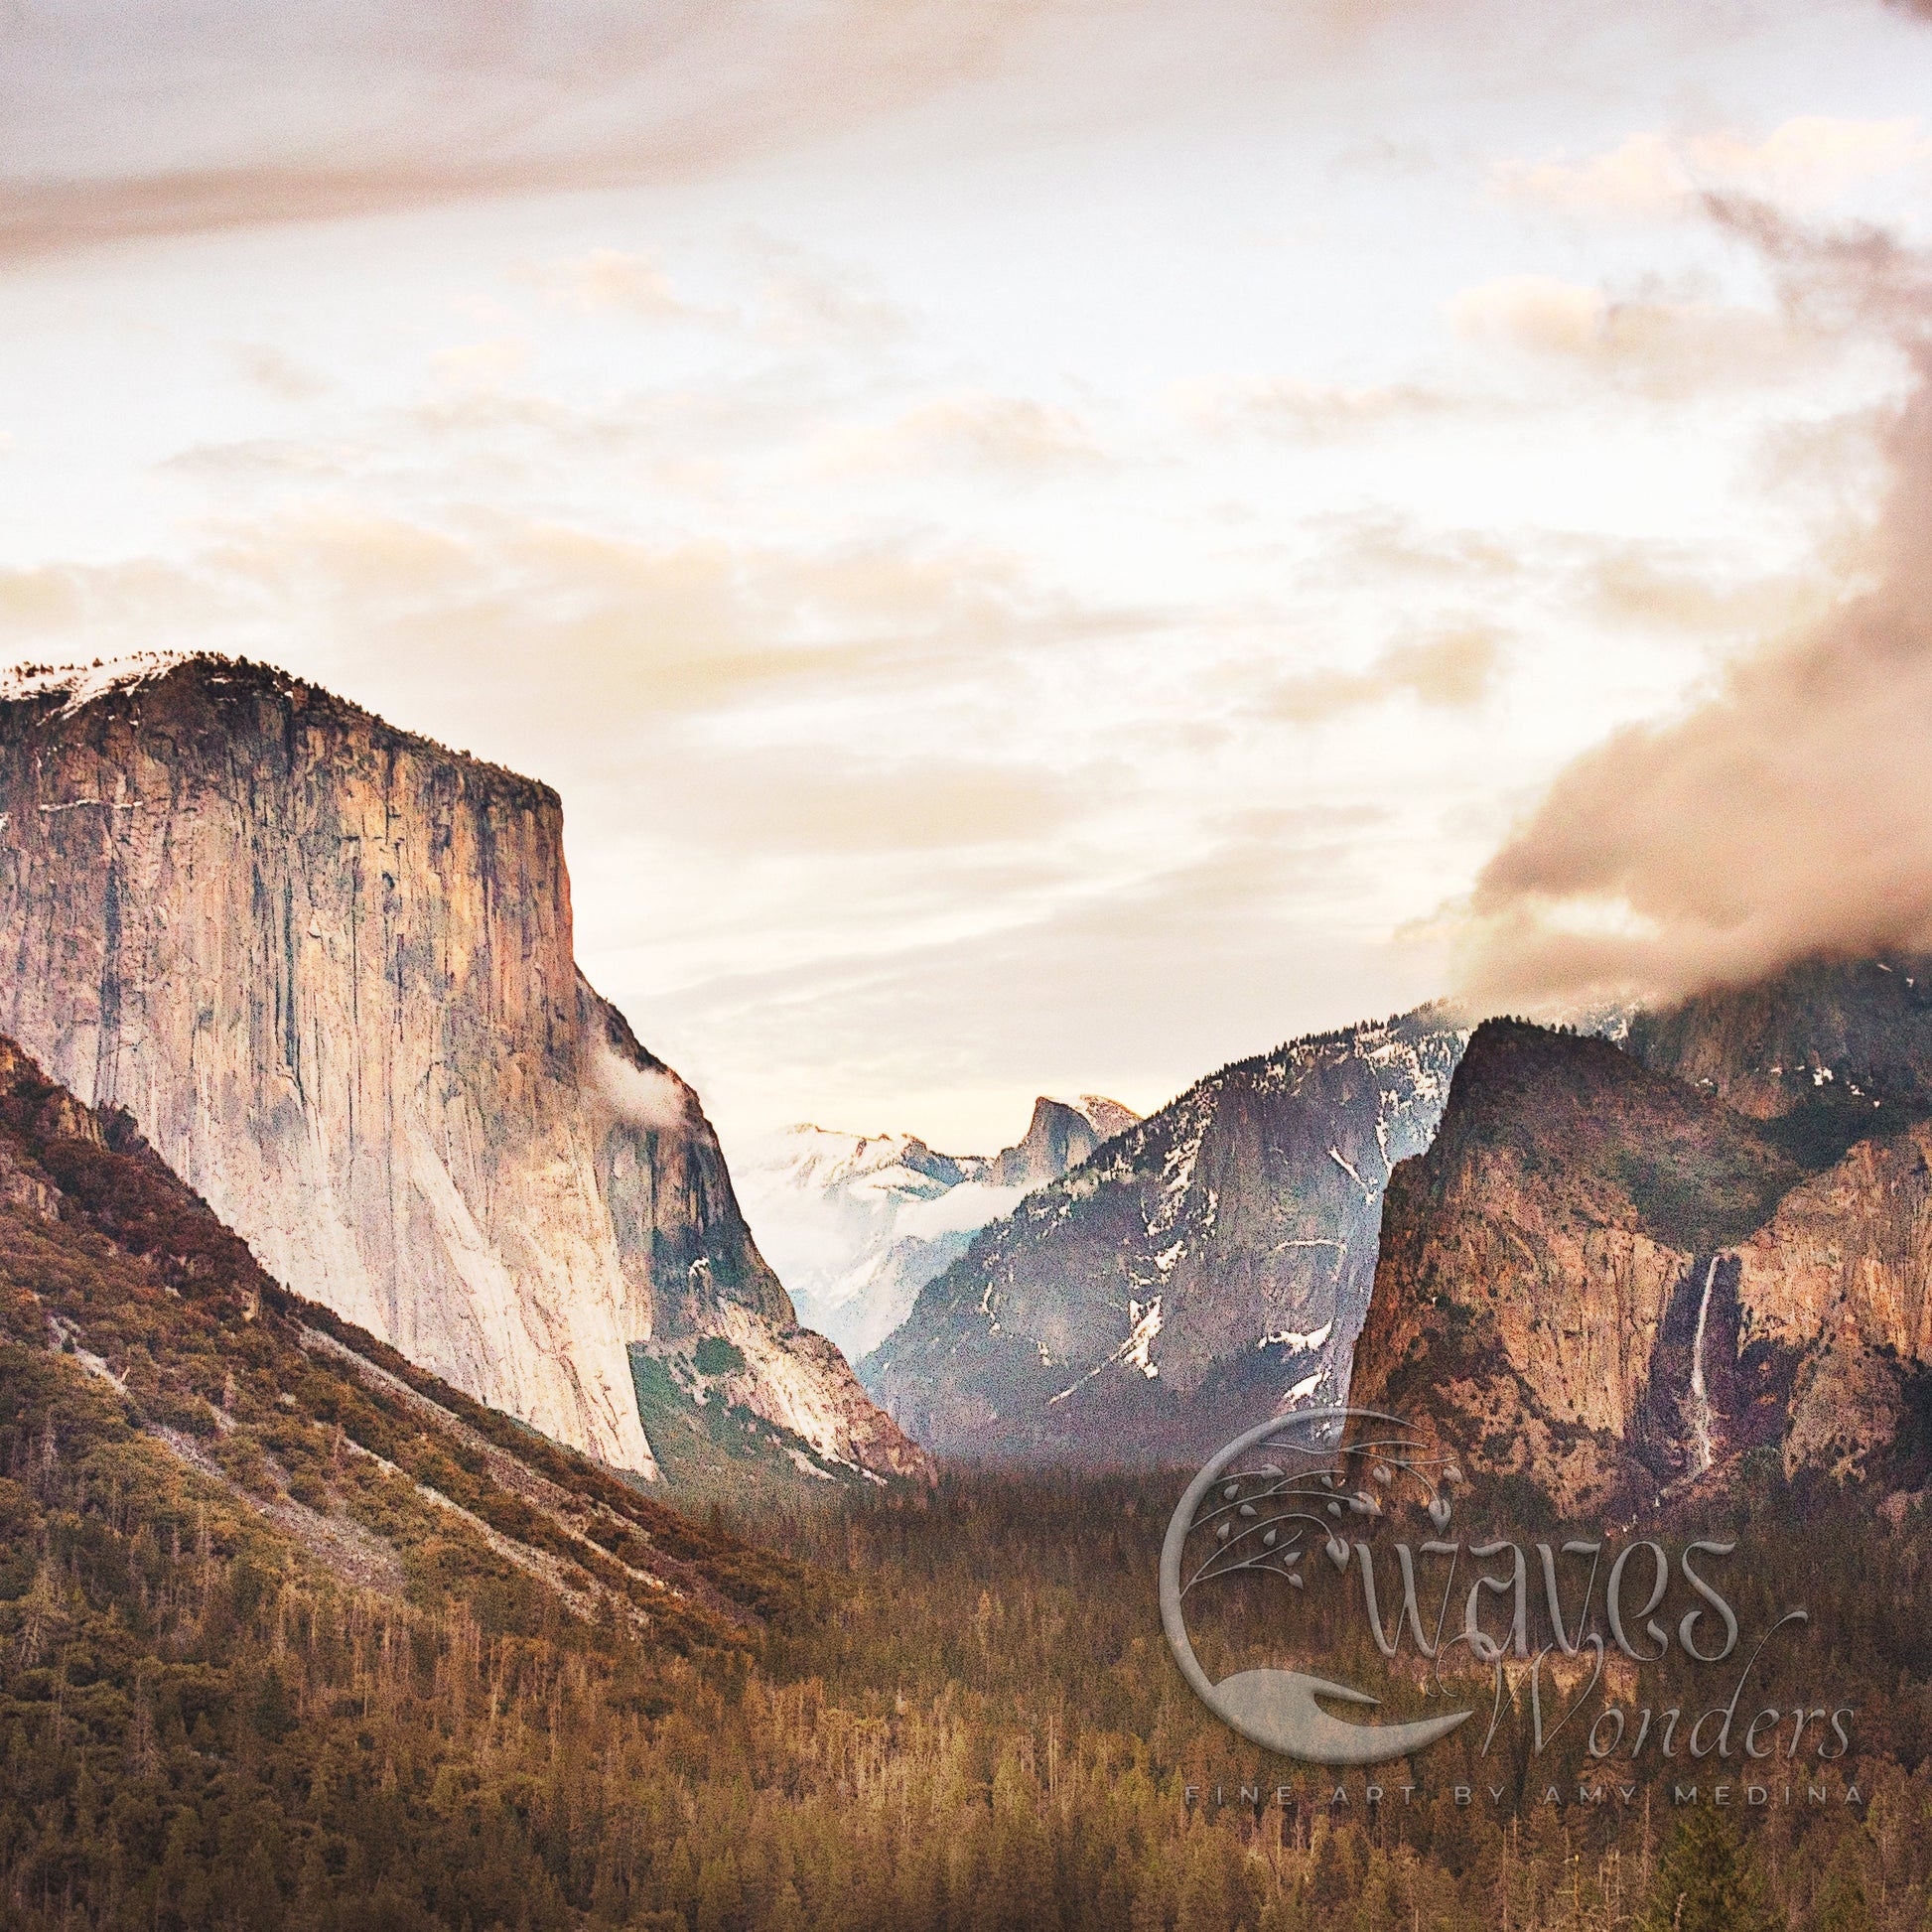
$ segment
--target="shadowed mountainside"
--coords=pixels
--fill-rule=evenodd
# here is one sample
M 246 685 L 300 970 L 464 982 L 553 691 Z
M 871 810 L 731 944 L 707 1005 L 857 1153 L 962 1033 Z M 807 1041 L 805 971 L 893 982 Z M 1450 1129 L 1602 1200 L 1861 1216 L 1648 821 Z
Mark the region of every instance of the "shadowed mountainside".
M 1093 1461 L 1186 1459 L 1292 1396 L 1339 1395 L 1373 1276 L 1383 1183 L 1394 1165 L 1429 1144 L 1466 1035 L 1450 1014 L 1429 1007 L 1387 1022 L 1310 1037 L 1222 1069 L 1116 1137 L 1067 1176 L 1032 1194 L 923 1289 L 908 1320 L 861 1365 L 864 1376 L 906 1428 L 938 1452 L 966 1457 Z

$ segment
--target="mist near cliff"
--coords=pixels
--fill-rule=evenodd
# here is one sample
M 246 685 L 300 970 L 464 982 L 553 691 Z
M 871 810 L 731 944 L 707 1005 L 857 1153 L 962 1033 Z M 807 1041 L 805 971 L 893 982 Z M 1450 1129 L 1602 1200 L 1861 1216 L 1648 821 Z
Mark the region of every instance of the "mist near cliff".
M 1463 914 L 1461 980 L 1466 992 L 1489 1005 L 1621 995 L 1666 996 L 1751 980 L 1809 955 L 1856 955 L 1932 946 L 1932 258 L 1877 230 L 1810 231 L 1753 205 L 1714 204 L 1713 215 L 1763 254 L 1786 309 L 1837 333 L 1874 336 L 1894 345 L 1910 372 L 1909 388 L 1878 430 L 1888 481 L 1877 514 L 1850 547 L 1842 592 L 1825 617 L 1731 663 L 1692 707 L 1671 718 L 1626 727 L 1570 763 L 1482 869 Z
M 618 1052 L 599 1036 L 588 1043 L 595 1090 L 620 1120 L 636 1129 L 675 1134 L 690 1128 L 692 1121 L 692 1096 L 682 1082 L 667 1070 L 642 1067 Z

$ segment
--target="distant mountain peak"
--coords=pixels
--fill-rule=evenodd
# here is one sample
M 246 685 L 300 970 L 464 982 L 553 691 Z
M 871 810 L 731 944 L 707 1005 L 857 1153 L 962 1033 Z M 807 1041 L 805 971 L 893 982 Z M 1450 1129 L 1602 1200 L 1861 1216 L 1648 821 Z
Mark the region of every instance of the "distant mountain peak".
M 990 1160 L 987 1176 L 996 1184 L 1029 1189 L 1047 1184 L 1090 1158 L 1099 1147 L 1140 1118 L 1118 1102 L 1096 1095 L 1083 1095 L 1073 1100 L 1044 1095 L 1036 1097 L 1027 1131 L 1021 1141 Z
M 854 1355 L 876 1346 L 902 1320 L 921 1285 L 959 1255 L 977 1230 L 1010 1211 L 1030 1189 L 1054 1181 L 1139 1118 L 1118 1102 L 1090 1093 L 1071 1099 L 1038 1095 L 1023 1139 L 996 1155 L 948 1155 L 909 1133 L 857 1134 L 799 1122 L 769 1137 L 738 1164 L 739 1179 L 758 1238 L 785 1281 L 807 1325 L 818 1327 Z

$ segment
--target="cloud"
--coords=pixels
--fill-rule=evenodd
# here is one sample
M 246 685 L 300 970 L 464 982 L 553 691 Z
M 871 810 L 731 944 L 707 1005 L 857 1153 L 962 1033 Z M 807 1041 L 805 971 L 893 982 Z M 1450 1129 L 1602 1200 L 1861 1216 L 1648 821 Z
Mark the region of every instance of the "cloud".
M 782 345 L 833 343 L 878 348 L 910 336 L 913 322 L 907 312 L 882 295 L 863 272 L 827 261 L 794 246 L 766 239 L 759 244 L 769 270 L 758 303 L 758 319 L 766 337 Z
M 1217 0 L 1198 20 L 1157 0 L 421 0 L 406 9 L 343 0 L 279 6 L 247 0 L 69 0 L 0 11 L 0 63 L 8 95 L 0 130 L 0 260 L 137 240 L 377 215 L 483 200 L 684 183 L 770 162 L 974 92 L 949 128 L 1008 158 L 1031 137 L 1177 113 L 1224 123 L 1230 103 L 1276 100 L 1287 82 L 1315 95 L 1337 69 L 1441 64 L 1443 41 L 1452 38 L 1470 85 L 1546 85 L 1551 44 L 1576 59 L 1575 30 L 1526 0 Z
M 666 1069 L 642 1067 L 614 1049 L 598 1029 L 587 1041 L 595 1088 L 618 1118 L 633 1127 L 658 1132 L 679 1132 L 691 1127 L 695 1111 L 694 1097 L 683 1081 Z
M 685 319 L 700 313 L 678 296 L 657 256 L 601 247 L 575 259 L 539 264 L 522 271 L 521 278 L 532 282 L 551 298 L 585 313 L 618 311 L 653 320 Z
M 1635 216 L 1668 216 L 1695 212 L 1703 197 L 1712 193 L 1743 193 L 1795 210 L 1823 206 L 1856 185 L 1932 161 L 1932 137 L 1916 116 L 1871 120 L 1803 116 L 1787 120 L 1758 142 L 1730 129 L 1676 133 L 1645 131 L 1631 134 L 1618 147 L 1585 161 L 1505 162 L 1493 172 L 1494 187 L 1504 196 L 1561 207 Z
M 1406 695 L 1433 709 L 1467 709 L 1481 702 L 1492 690 L 1501 660 L 1497 641 L 1487 630 L 1470 628 L 1387 649 L 1361 674 L 1335 671 L 1298 676 L 1277 686 L 1271 706 L 1276 714 L 1297 723 L 1316 723 Z
M 1561 207 L 1645 215 L 1685 212 L 1696 191 L 1683 161 L 1669 137 L 1652 131 L 1632 134 L 1615 149 L 1585 162 L 1546 161 L 1534 164 L 1507 160 L 1496 167 L 1491 178 L 1498 193 L 1508 198 L 1538 202 Z
M 444 463 L 470 465 L 479 460 L 496 460 L 521 437 L 572 463 L 591 458 L 675 466 L 685 474 L 730 457 L 801 443 L 822 426 L 830 406 L 826 385 L 808 379 L 795 364 L 741 371 L 711 385 L 623 389 L 586 402 L 524 385 L 439 384 L 422 398 L 374 424 L 374 433 L 404 451 L 425 432 Z
M 84 0 L 68 8 L 19 10 L 0 29 L 9 83 L 0 255 L 24 256 L 103 242 L 389 212 L 484 198 L 601 188 L 690 176 L 868 120 L 983 68 L 1031 6 L 1003 0 L 971 18 L 915 0 L 888 27 L 855 0 L 824 0 L 780 11 L 734 0 L 670 0 L 644 9 L 614 0 L 426 0 L 403 15 L 340 0 L 290 10 L 218 0 L 189 11 L 150 0 Z
M 1330 575 L 1338 586 L 1408 580 L 1417 584 L 1474 586 L 1490 590 L 1523 576 L 1529 562 L 1515 541 L 1476 529 L 1429 529 L 1407 515 L 1371 511 L 1314 520 L 1314 525 L 1330 535 Z
M 1036 475 L 1067 468 L 1101 464 L 1105 461 L 1080 418 L 1071 411 L 1031 398 L 970 391 L 922 403 L 885 427 L 851 430 L 827 442 L 820 462 L 831 472 L 970 467 L 1016 475 Z
M 1537 275 L 1503 277 L 1459 292 L 1447 307 L 1451 329 L 1465 340 L 1499 345 L 1608 376 L 1652 395 L 1675 396 L 1720 386 L 1743 385 L 1787 378 L 1812 359 L 1816 346 L 1794 317 L 1713 302 L 1612 298 L 1599 288 Z
M 1720 577 L 1685 552 L 1625 543 L 1591 544 L 1567 560 L 1567 575 L 1585 610 L 1620 623 L 1638 623 L 1651 630 L 1670 629 L 1694 635 L 1746 634 L 1755 638 L 1789 625 L 1809 609 L 1829 605 L 1831 596 L 1814 582 L 1794 574 L 1736 578 Z
M 1184 417 L 1208 430 L 1247 429 L 1292 443 L 1316 444 L 1390 428 L 1403 428 L 1468 405 L 1464 400 L 1417 383 L 1354 386 L 1313 383 L 1285 376 L 1185 383 L 1175 388 L 1173 398 Z
M 1928 809 L 1926 747 L 1932 744 L 1932 263 L 1873 230 L 1813 233 L 1757 207 L 1737 221 L 1759 239 L 1789 305 L 1882 330 L 1909 357 L 1916 381 L 1886 437 L 1891 485 L 1851 581 L 1825 615 L 1738 661 L 1705 699 L 1677 717 L 1623 730 L 1571 764 L 1481 872 L 1464 917 L 1465 980 L 1483 998 L 1569 997 L 1603 992 L 1681 993 L 1709 983 L 1738 983 L 1804 956 L 1932 947 L 1932 809 Z
M 505 337 L 452 346 L 438 351 L 432 358 L 432 371 L 440 382 L 460 391 L 497 392 L 528 370 L 532 357 L 531 344 L 521 338 Z
M 283 350 L 273 345 L 251 343 L 235 345 L 232 352 L 236 365 L 247 378 L 263 391 L 281 401 L 299 403 L 315 400 L 328 392 L 330 385 L 326 380 L 304 368 Z
M 1596 353 L 1602 345 L 1608 303 L 1599 289 L 1533 275 L 1518 275 L 1498 279 L 1460 292 L 1449 301 L 1448 315 L 1453 331 L 1464 338 L 1501 340 L 1543 352 L 1587 355 Z
M 207 646 L 272 657 L 354 689 L 371 689 L 442 738 L 508 740 L 519 759 L 589 775 L 603 760 L 634 757 L 637 733 L 660 734 L 752 707 L 943 705 L 947 690 L 1093 637 L 1132 639 L 1163 620 L 1123 604 L 1097 610 L 1039 583 L 1018 560 L 998 550 L 898 539 L 808 550 L 715 540 L 652 542 L 480 511 L 446 526 L 324 500 L 218 526 L 191 561 L 54 565 L 0 572 L 0 644 L 24 652 Z
M 137 559 L 99 565 L 47 564 L 0 569 L 0 646 L 17 655 L 49 648 L 59 651 L 99 644 L 114 654 L 135 649 L 180 625 L 206 621 L 208 608 L 200 587 L 177 567 L 154 560 Z
M 1338 153 L 1330 165 L 1330 173 L 1339 177 L 1358 175 L 1394 180 L 1409 180 L 1425 176 L 1438 166 L 1437 154 L 1424 142 L 1397 140 L 1385 134 L 1352 140 Z
M 120 241 L 381 214 L 482 200 L 686 181 L 800 148 L 1039 60 L 1041 42 L 1084 45 L 1159 32 L 1159 11 L 1142 0 L 993 0 L 965 9 L 936 0 L 804 0 L 781 8 L 745 0 L 426 0 L 401 12 L 347 0 L 284 7 L 215 0 L 188 9 L 160 0 L 77 0 L 58 8 L 16 8 L 0 22 L 9 106 L 0 144 L 0 259 Z M 1344 10 L 1346 0 L 1326 0 L 1317 16 Z
M 1076 1087 L 1082 1074 L 1103 1068 L 1132 1104 L 1150 1109 L 1221 1062 L 1270 1045 L 1290 1030 L 1343 1024 L 1367 1012 L 1396 1011 L 1427 996 L 1440 963 L 1391 948 L 1334 915 L 1355 885 L 1364 840 L 1390 834 L 1379 807 L 1315 806 L 1205 816 L 1182 854 L 1148 859 L 1139 874 L 1094 891 L 1086 880 L 1028 895 L 1005 918 L 945 929 L 923 945 L 904 927 L 892 945 L 849 946 L 836 955 L 796 959 L 734 979 L 722 973 L 660 998 L 653 1017 L 673 1039 L 687 1029 L 710 1042 L 712 1090 L 768 1089 L 770 1067 L 784 1068 L 795 1089 L 773 1117 L 811 1111 L 892 1122 L 906 1093 L 926 1096 L 917 1124 L 945 1145 L 995 1144 L 1036 1090 Z
M 746 762 L 730 787 L 706 786 L 707 767 L 716 768 L 711 753 L 688 756 L 691 786 L 657 815 L 658 832 L 675 836 L 685 850 L 788 856 L 925 855 L 1020 847 L 1049 840 L 1075 822 L 1083 802 L 1081 788 L 1064 772 L 998 759 L 920 757 L 900 759 L 848 755 L 832 761 L 817 748 L 772 747 Z
M 298 598 L 340 637 L 365 640 L 348 654 L 396 653 L 428 690 L 456 676 L 479 715 L 508 708 L 553 721 L 560 742 L 583 736 L 586 716 L 600 720 L 592 744 L 625 719 L 697 714 L 755 699 L 803 698 L 834 685 L 847 696 L 919 678 L 934 681 L 1025 636 L 1050 632 L 1061 617 L 1008 557 L 861 543 L 813 554 L 712 540 L 654 543 L 608 536 L 572 525 L 486 517 L 458 534 L 398 519 L 317 507 L 236 531 L 214 559 L 225 576 L 271 601 Z M 543 663 L 559 667 L 561 682 L 532 673 Z

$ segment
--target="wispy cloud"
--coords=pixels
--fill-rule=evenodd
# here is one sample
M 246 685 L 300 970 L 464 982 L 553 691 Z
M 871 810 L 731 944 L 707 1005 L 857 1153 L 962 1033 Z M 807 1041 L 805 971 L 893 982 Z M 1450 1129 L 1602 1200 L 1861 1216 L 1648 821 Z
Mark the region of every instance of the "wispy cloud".
M 1371 50 L 1434 66 L 1447 42 L 1491 83 L 1524 84 L 1568 39 L 1563 11 L 1521 0 L 1221 0 L 1182 19 L 1163 0 L 804 1 L 779 7 L 751 0 L 426 0 L 404 11 L 340 0 L 281 7 L 215 0 L 189 9 L 161 0 L 76 0 L 61 7 L 16 7 L 0 19 L 8 113 L 0 127 L 0 260 L 133 240 L 397 212 L 487 199 L 691 182 L 845 136 L 936 99 L 979 87 L 1002 116 L 1052 128 L 1182 110 L 1211 118 L 1226 100 L 1291 83 L 1308 86 Z M 1410 165 L 1407 148 L 1371 140 L 1356 151 L 1378 165 Z
M 328 392 L 330 385 L 327 379 L 307 368 L 277 345 L 263 343 L 237 344 L 232 352 L 236 365 L 247 378 L 265 392 L 283 402 L 302 403 L 314 401 Z
M 858 426 L 837 433 L 821 444 L 820 466 L 832 473 L 943 468 L 981 469 L 1012 477 L 1098 466 L 1106 461 L 1083 420 L 1072 410 L 1031 398 L 969 390 L 920 403 L 884 426 Z
M 1414 381 L 1355 385 L 1321 383 L 1286 376 L 1253 376 L 1192 381 L 1176 387 L 1171 400 L 1185 420 L 1211 431 L 1245 430 L 1294 443 L 1321 443 L 1353 436 L 1404 429 L 1448 413 L 1473 407 L 1473 399 Z
M 881 292 L 863 271 L 835 263 L 790 244 L 764 239 L 756 244 L 768 269 L 757 308 L 757 321 L 770 338 L 782 344 L 834 343 L 877 349 L 906 337 L 914 328 L 911 316 Z
M 456 345 L 438 351 L 432 358 L 431 369 L 438 382 L 459 391 L 500 392 L 529 369 L 533 354 L 531 342 L 518 336 L 501 336 L 471 343 Z
M 1756 141 L 1733 129 L 1636 132 L 1613 149 L 1583 160 L 1508 161 L 1495 168 L 1492 181 L 1503 196 L 1568 208 L 1644 217 L 1695 213 L 1702 198 L 1711 193 L 1748 194 L 1796 210 L 1821 207 L 1856 185 L 1932 162 L 1932 134 L 1919 118 L 1854 119 L 1812 115 L 1793 117 Z
M 1496 637 L 1486 628 L 1463 628 L 1419 641 L 1390 646 L 1362 672 L 1331 671 L 1294 676 L 1278 684 L 1271 705 L 1278 715 L 1298 723 L 1315 723 L 1406 696 L 1433 710 L 1465 709 L 1479 704 L 1495 686 L 1502 654 Z
M 149 0 L 86 0 L 58 10 L 18 9 L 0 24 L 0 58 L 9 77 L 8 127 L 0 135 L 0 254 L 24 255 L 121 239 L 378 213 L 483 198 L 676 180 L 863 121 L 988 68 L 1037 4 L 1008 0 L 964 14 L 921 0 L 886 19 L 854 0 L 819 0 L 790 10 L 676 0 L 642 9 L 612 0 L 503 0 L 481 7 L 431 0 L 400 15 L 338 0 L 293 10 L 221 0 L 190 12 Z
M 1718 302 L 1644 297 L 1614 299 L 1601 288 L 1536 275 L 1514 275 L 1461 290 L 1448 306 L 1453 332 L 1466 340 L 1497 344 L 1609 378 L 1656 395 L 1673 396 L 1786 379 L 1816 356 L 1817 345 L 1790 315 Z
M 712 540 L 651 544 L 576 527 L 478 513 L 451 528 L 333 502 L 309 502 L 264 519 L 231 522 L 190 561 L 0 570 L 0 641 L 18 651 L 131 648 L 143 642 L 255 649 L 266 626 L 291 650 L 353 681 L 384 665 L 389 685 L 412 684 L 422 692 L 425 714 L 517 715 L 527 737 L 548 726 L 555 756 L 621 746 L 637 724 L 830 692 L 855 705 L 872 693 L 941 688 L 952 675 L 988 676 L 1002 659 L 1097 634 L 1130 635 L 1154 620 L 1124 607 L 1092 611 L 1036 582 L 1019 561 L 996 550 L 872 542 L 803 551 Z
M 605 247 L 576 258 L 529 265 L 519 271 L 519 278 L 535 285 L 549 298 L 586 313 L 622 312 L 650 320 L 684 319 L 705 313 L 679 295 L 658 255 Z

